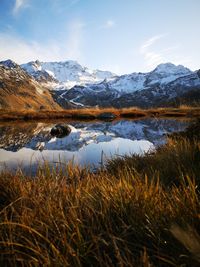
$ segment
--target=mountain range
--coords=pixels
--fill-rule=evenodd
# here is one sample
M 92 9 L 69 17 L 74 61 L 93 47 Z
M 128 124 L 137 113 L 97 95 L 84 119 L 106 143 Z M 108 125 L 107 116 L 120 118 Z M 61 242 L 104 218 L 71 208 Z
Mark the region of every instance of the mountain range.
M 94 70 L 81 66 L 78 62 L 70 60 L 63 62 L 41 62 L 37 60 L 29 62 L 20 66 L 10 60 L 0 61 L 0 104 L 1 108 L 13 108 L 13 101 L 19 102 L 21 108 L 25 109 L 29 108 L 38 109 L 56 109 L 60 106 L 63 108 L 78 108 L 94 106 L 105 107 L 114 107 L 118 108 L 135 106 L 142 107 L 147 107 L 167 105 L 174 103 L 183 98 L 186 99 L 194 95 L 194 102 L 200 97 L 200 70 L 193 71 L 181 65 L 177 66 L 171 63 L 160 64 L 154 70 L 144 73 L 133 73 L 120 76 L 108 71 Z M 28 94 L 33 99 L 28 99 Z

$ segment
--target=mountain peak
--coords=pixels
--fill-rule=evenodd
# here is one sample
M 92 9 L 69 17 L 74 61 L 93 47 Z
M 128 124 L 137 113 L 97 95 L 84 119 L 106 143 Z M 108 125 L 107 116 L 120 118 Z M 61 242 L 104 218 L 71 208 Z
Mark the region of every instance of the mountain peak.
M 9 59 L 8 60 L 2 61 L 0 61 L 0 65 L 3 65 L 4 67 L 11 68 L 16 68 L 18 65 L 13 61 Z
M 81 85 L 92 84 L 101 82 L 105 79 L 109 79 L 116 75 L 108 71 L 92 70 L 88 69 L 87 67 L 81 66 L 78 62 L 73 60 L 49 62 L 41 62 L 37 60 L 36 61 L 32 61 L 26 64 L 20 65 L 23 69 L 39 81 L 41 81 L 41 75 L 43 79 L 48 76 L 48 81 L 52 80 L 53 82 L 57 81 L 56 88 L 67 88 L 69 89 L 76 85 Z M 50 79 L 49 75 L 55 79 Z M 45 79 L 42 80 L 45 81 Z
M 191 72 L 190 70 L 182 65 L 176 65 L 169 62 L 167 63 L 162 63 L 157 66 L 152 72 L 155 73 L 167 73 L 176 74 L 180 73 L 185 74 L 190 74 Z
M 22 68 L 24 69 L 28 69 L 29 72 L 34 72 L 40 70 L 41 70 L 41 62 L 38 60 L 34 61 L 31 61 L 27 63 L 21 65 Z

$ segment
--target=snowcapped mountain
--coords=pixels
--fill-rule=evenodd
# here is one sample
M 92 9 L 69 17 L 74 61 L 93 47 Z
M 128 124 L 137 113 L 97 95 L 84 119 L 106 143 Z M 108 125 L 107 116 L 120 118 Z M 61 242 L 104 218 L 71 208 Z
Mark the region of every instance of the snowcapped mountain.
M 102 107 L 109 106 L 119 107 L 136 106 L 146 107 L 159 104 L 165 101 L 170 100 L 192 89 L 200 88 L 200 81 L 198 72 L 193 72 L 181 65 L 177 66 L 171 63 L 159 64 L 153 71 L 146 73 L 134 73 L 111 78 L 110 80 L 105 80 L 97 84 L 88 84 L 84 86 L 75 85 L 72 89 L 66 91 L 66 90 L 57 93 L 57 101 L 74 103 L 78 106 L 88 105 L 89 106 L 95 106 L 97 105 Z
M 12 73 L 14 68 L 16 76 L 21 75 L 26 81 L 26 77 L 39 88 L 49 89 L 55 101 L 64 108 L 77 108 L 93 106 L 108 107 L 112 106 L 118 108 L 136 106 L 142 107 L 161 106 L 170 103 L 183 96 L 187 99 L 187 94 L 195 90 L 195 95 L 200 95 L 200 70 L 194 72 L 181 65 L 175 65 L 171 63 L 166 63 L 158 65 L 154 70 L 146 73 L 134 73 L 117 76 L 109 71 L 91 70 L 85 67 L 81 66 L 78 62 L 70 60 L 63 62 L 41 62 L 37 60 L 19 66 L 12 61 L 7 60 L 2 64 Z M 17 82 L 16 77 L 13 77 L 13 84 Z
M 85 67 L 81 66 L 78 62 L 70 60 L 63 62 L 41 62 L 37 60 L 26 64 L 22 64 L 21 67 L 36 79 L 40 82 L 47 83 L 52 83 L 51 89 L 69 89 L 76 85 L 82 85 L 98 83 L 105 79 L 109 79 L 116 75 L 108 71 L 95 70 L 91 70 Z
M 115 90 L 122 93 L 131 93 L 135 91 L 146 89 L 150 87 L 155 84 L 164 85 L 177 79 L 178 78 L 191 74 L 193 72 L 181 65 L 176 66 L 170 63 L 165 63 L 167 64 L 161 64 L 157 66 L 154 70 L 148 73 L 135 73 L 124 75 L 117 77 L 113 78 L 111 81 L 107 81 L 103 82 L 106 83 L 110 89 Z
M 21 67 L 29 74 L 33 77 L 39 82 L 44 83 L 58 83 L 58 80 L 57 80 L 52 72 L 44 69 L 42 69 L 41 63 L 37 60 L 35 61 L 33 61 L 26 64 L 22 64 Z
M 150 81 L 150 83 L 146 82 L 146 86 L 144 89 L 127 94 L 123 94 L 118 98 L 113 100 L 112 105 L 116 107 L 128 107 L 135 106 L 144 107 L 161 106 L 165 106 L 169 104 L 176 103 L 178 99 L 185 95 L 189 93 L 196 92 L 200 92 L 200 75 L 198 75 L 198 72 L 191 72 L 186 75 L 181 75 L 179 78 L 178 75 L 172 75 L 177 77 L 172 80 L 172 76 L 165 77 L 163 83 L 161 79 L 156 82 Z M 166 82 L 168 78 L 169 82 Z
M 148 73 L 145 85 L 150 86 L 157 84 L 158 86 L 158 84 L 162 87 L 171 82 L 174 81 L 179 78 L 182 77 L 192 74 L 192 71 L 187 68 L 183 67 L 185 66 L 179 65 L 177 66 L 171 63 L 167 63 L 165 64 L 161 64 L 156 67 L 152 72 Z

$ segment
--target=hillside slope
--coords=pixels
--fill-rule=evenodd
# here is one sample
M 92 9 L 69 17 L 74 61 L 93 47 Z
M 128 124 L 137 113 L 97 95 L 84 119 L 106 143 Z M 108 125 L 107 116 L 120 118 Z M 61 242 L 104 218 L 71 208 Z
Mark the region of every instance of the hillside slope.
M 0 109 L 25 110 L 23 109 L 43 110 L 41 109 L 54 110 L 60 110 L 61 108 L 53 99 L 49 91 L 42 86 L 35 80 L 17 64 L 10 60 L 0 62 Z

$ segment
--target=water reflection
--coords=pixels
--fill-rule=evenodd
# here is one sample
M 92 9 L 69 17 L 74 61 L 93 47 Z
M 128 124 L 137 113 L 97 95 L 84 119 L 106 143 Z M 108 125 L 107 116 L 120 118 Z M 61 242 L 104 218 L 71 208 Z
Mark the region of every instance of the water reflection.
M 72 132 L 67 136 L 60 138 L 54 137 L 50 134 L 51 130 L 55 125 L 55 123 L 17 123 L 19 124 L 5 123 L 0 125 L 0 168 L 2 169 L 6 166 L 11 169 L 15 169 L 19 166 L 29 170 L 31 165 L 34 170 L 40 162 L 48 161 L 53 164 L 57 162 L 68 162 L 72 160 L 75 164 L 84 165 L 89 165 L 97 166 L 103 161 L 112 156 L 133 153 L 141 154 L 148 151 L 158 144 L 165 142 L 165 134 L 170 132 L 183 130 L 187 125 L 188 121 L 179 121 L 172 119 L 147 119 L 143 120 L 123 120 L 111 122 L 67 122 Z

